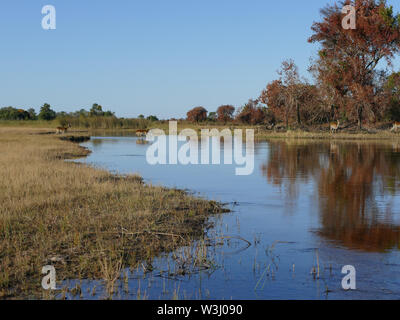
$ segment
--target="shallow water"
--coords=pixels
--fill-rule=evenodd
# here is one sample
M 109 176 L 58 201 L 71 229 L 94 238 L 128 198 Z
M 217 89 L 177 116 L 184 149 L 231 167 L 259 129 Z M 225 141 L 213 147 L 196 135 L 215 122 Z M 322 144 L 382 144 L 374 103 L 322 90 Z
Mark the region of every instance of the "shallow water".
M 87 158 L 81 161 L 122 173 L 139 173 L 147 183 L 187 189 L 207 198 L 224 202 L 232 209 L 231 213 L 211 218 L 215 223 L 215 227 L 207 232 L 208 238 L 217 243 L 208 249 L 208 257 L 212 268 L 188 275 L 165 277 L 162 272 L 167 270 L 174 256 L 187 255 L 183 248 L 174 253 L 159 257 L 153 263 L 154 271 L 146 274 L 126 271 L 128 278 L 116 297 L 126 299 L 146 298 L 151 299 L 349 299 L 400 299 L 400 256 L 399 252 L 400 228 L 400 145 L 390 143 L 277 140 L 255 144 L 255 170 L 251 176 L 238 176 L 234 174 L 236 165 L 148 165 L 145 156 L 148 145 L 137 144 L 137 137 L 94 137 L 84 145 L 93 151 Z M 344 291 L 341 284 L 343 276 L 341 268 L 346 265 L 355 266 L 357 273 L 356 279 L 357 291 Z M 313 267 L 316 273 L 319 265 L 319 277 L 312 273 Z

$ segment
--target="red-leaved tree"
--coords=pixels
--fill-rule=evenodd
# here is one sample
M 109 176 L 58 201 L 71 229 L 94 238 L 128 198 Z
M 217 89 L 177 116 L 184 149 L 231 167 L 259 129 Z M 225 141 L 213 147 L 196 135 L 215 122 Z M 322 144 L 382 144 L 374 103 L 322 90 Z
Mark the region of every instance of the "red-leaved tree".
M 194 108 L 187 113 L 187 120 L 193 122 L 198 122 L 205 121 L 207 118 L 207 110 L 203 107 L 199 106 Z
M 233 119 L 233 114 L 235 110 L 235 108 L 231 105 L 221 105 L 217 110 L 217 117 L 218 121 L 226 123 L 226 122 L 234 120 Z
M 322 21 L 314 23 L 312 27 L 313 34 L 309 42 L 319 42 L 322 46 L 319 56 L 321 65 L 326 73 L 322 75 L 323 81 L 336 90 L 347 101 L 341 107 L 348 117 L 358 121 L 359 128 L 362 127 L 363 118 L 376 112 L 374 102 L 376 92 L 374 82 L 376 78 L 376 69 L 379 63 L 384 59 L 390 66 L 395 54 L 399 52 L 400 46 L 400 15 L 394 15 L 392 7 L 387 5 L 385 1 L 369 0 L 346 0 L 333 5 L 329 5 L 321 11 Z M 345 16 L 342 12 L 342 8 L 346 5 L 352 5 L 356 12 L 356 29 L 344 29 L 342 23 Z

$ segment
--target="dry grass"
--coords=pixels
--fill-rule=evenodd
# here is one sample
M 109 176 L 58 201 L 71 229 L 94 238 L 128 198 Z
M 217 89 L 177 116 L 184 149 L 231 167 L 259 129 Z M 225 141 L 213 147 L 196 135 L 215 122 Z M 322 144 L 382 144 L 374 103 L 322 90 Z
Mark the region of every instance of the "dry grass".
M 192 197 L 182 191 L 144 185 L 138 176 L 114 176 L 107 172 L 86 166 L 63 161 L 63 159 L 86 156 L 88 151 L 76 144 L 61 140 L 54 135 L 39 135 L 40 129 L 2 127 L 0 131 L 0 271 L 0 298 L 36 298 L 41 296 L 41 270 L 44 265 L 52 264 L 56 267 L 58 284 L 62 279 L 103 279 L 112 285 L 122 268 L 136 265 L 142 261 L 148 261 L 161 252 L 169 251 L 183 245 L 188 245 L 190 241 L 203 235 L 210 214 L 224 211 L 218 203 Z
M 338 132 L 334 134 L 330 133 L 328 124 L 298 128 L 299 129 L 286 130 L 280 125 L 281 130 L 269 130 L 267 125 L 251 125 L 232 123 L 225 124 L 212 122 L 198 123 L 194 123 L 181 119 L 178 123 L 178 132 L 184 129 L 189 128 L 193 129 L 200 135 L 202 129 L 215 129 L 222 130 L 227 128 L 231 130 L 238 129 L 242 129 L 244 133 L 246 129 L 254 129 L 255 133 L 255 138 L 259 140 L 272 139 L 292 139 L 345 140 L 395 140 L 400 138 L 400 132 L 390 132 L 391 123 L 381 123 L 371 127 L 366 128 L 360 131 L 355 124 L 345 126 L 346 128 L 341 127 Z M 121 128 L 97 128 L 72 126 L 76 131 L 89 132 L 94 135 L 104 135 L 108 134 L 119 135 L 135 135 L 138 126 L 128 126 Z M 52 121 L 0 121 L 0 127 L 19 128 L 33 127 L 39 129 L 52 128 L 51 131 L 60 124 L 58 120 Z M 153 122 L 145 122 L 141 124 L 143 128 L 152 129 L 156 128 L 163 130 L 167 135 L 169 130 L 169 121 L 157 121 Z
M 246 129 L 253 129 L 257 140 L 274 139 L 295 139 L 338 140 L 395 140 L 400 139 L 400 132 L 392 132 L 388 129 L 379 129 L 373 128 L 365 129 L 361 131 L 353 127 L 349 129 L 340 129 L 337 133 L 331 134 L 327 125 L 313 128 L 311 126 L 307 131 L 299 129 L 295 130 L 284 130 L 280 131 L 274 130 L 268 130 L 266 125 L 253 125 L 237 124 L 231 123 L 226 125 L 222 124 L 214 123 L 196 124 L 185 121 L 178 122 L 178 132 L 186 128 L 190 128 L 196 131 L 199 136 L 202 129 L 216 129 L 220 131 L 227 128 L 231 130 L 239 129 L 243 130 L 244 135 Z M 158 122 L 153 123 L 151 128 L 155 128 L 162 129 L 168 135 L 169 127 L 168 121 L 163 123 Z
M 282 139 L 308 139 L 323 140 L 321 139 L 330 140 L 395 140 L 400 138 L 400 134 L 384 130 L 370 133 L 366 132 L 356 132 L 352 133 L 346 132 L 341 132 L 333 134 L 326 132 L 308 132 L 297 130 L 299 131 L 276 132 L 272 131 L 258 130 L 255 136 L 259 139 L 277 138 Z

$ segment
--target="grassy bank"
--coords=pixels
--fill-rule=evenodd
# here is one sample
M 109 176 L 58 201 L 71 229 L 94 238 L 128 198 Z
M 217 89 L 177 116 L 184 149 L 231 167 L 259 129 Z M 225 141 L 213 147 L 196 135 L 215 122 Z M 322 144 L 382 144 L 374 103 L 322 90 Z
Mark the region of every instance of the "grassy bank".
M 212 122 L 194 123 L 181 119 L 178 123 L 178 132 L 184 129 L 189 128 L 194 129 L 199 135 L 202 129 L 212 129 L 223 130 L 225 127 L 232 130 L 237 129 L 254 129 L 256 139 L 260 140 L 273 139 L 318 139 L 341 140 L 391 140 L 400 138 L 400 132 L 390 132 L 391 124 L 389 123 L 379 124 L 374 127 L 366 127 L 360 131 L 355 124 L 340 128 L 338 132 L 334 134 L 330 133 L 328 124 L 311 127 L 294 128 L 287 130 L 281 126 L 277 129 L 271 130 L 267 125 L 249 125 L 233 123 L 229 123 L 225 124 Z M 116 126 L 105 124 L 102 118 L 97 125 L 94 118 L 92 124 L 88 126 L 83 126 L 78 123 L 75 125 L 73 122 L 71 131 L 76 132 L 83 132 L 94 135 L 135 135 L 136 130 L 141 129 L 162 129 L 167 135 L 169 130 L 169 121 L 151 121 L 143 119 L 132 119 L 122 126 Z M 56 127 L 60 125 L 58 120 L 52 121 L 0 121 L 0 128 L 27 128 L 46 129 L 53 133 Z
M 50 264 L 56 267 L 58 284 L 63 279 L 103 279 L 111 290 L 123 267 L 135 267 L 143 261 L 150 261 L 155 255 L 190 243 L 203 235 L 209 215 L 224 211 L 219 204 L 190 196 L 182 191 L 144 185 L 138 176 L 116 176 L 104 171 L 62 160 L 86 156 L 88 151 L 77 144 L 60 140 L 58 136 L 51 134 L 39 134 L 49 131 L 35 128 L 0 127 L 0 261 L 0 298 L 14 298 L 41 297 L 44 293 L 41 287 L 41 271 L 43 266 Z
M 256 137 L 261 140 L 268 139 L 302 139 L 325 140 L 396 140 L 400 138 L 400 135 L 397 133 L 382 130 L 373 132 L 374 131 L 368 132 L 369 131 L 344 132 L 332 134 L 328 132 L 309 132 L 298 130 L 294 131 L 280 132 L 266 131 L 260 130 L 256 133 Z
M 391 140 L 400 138 L 400 132 L 392 132 L 388 129 L 367 128 L 362 130 L 355 129 L 354 127 L 341 130 L 337 133 L 331 133 L 328 127 L 324 126 L 304 129 L 274 130 L 270 130 L 264 125 L 257 125 L 257 126 L 238 124 L 217 124 L 213 123 L 205 124 L 195 124 L 184 121 L 178 123 L 178 132 L 186 128 L 190 128 L 196 131 L 200 135 L 202 129 L 216 129 L 220 131 L 226 128 L 231 130 L 242 129 L 245 134 L 245 129 L 253 129 L 256 140 L 281 139 L 290 139 L 339 140 Z M 164 130 L 167 134 L 169 130 L 169 125 L 167 121 L 166 123 L 156 123 L 148 128 L 153 128 L 155 127 Z

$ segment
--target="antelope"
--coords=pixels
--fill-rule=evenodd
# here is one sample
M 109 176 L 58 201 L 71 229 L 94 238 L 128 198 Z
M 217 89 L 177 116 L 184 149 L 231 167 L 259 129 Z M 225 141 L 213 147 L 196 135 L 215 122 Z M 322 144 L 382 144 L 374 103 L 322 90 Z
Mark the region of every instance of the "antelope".
M 56 134 L 62 134 L 67 132 L 70 127 L 71 129 L 71 124 L 67 124 L 69 125 L 65 127 L 57 127 L 56 130 Z
M 392 131 L 397 131 L 400 127 L 400 122 L 396 122 L 398 121 L 394 122 L 393 126 L 391 130 Z
M 339 128 L 340 122 L 338 119 L 337 122 L 331 122 L 330 125 L 330 129 L 331 133 L 335 132 L 336 133 Z
M 146 136 L 149 131 L 150 130 L 137 130 L 136 133 L 136 135 L 140 137 L 142 136 Z

